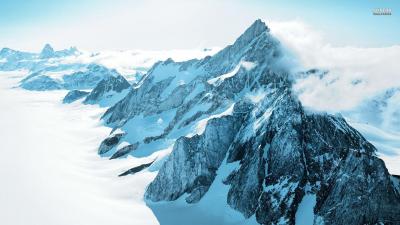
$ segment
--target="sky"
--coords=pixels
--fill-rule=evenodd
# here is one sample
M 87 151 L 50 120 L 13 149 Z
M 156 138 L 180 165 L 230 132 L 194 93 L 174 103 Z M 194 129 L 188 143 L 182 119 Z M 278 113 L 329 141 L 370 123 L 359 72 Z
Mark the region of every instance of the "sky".
M 300 21 L 319 31 L 323 37 L 328 42 L 336 46 L 377 47 L 385 47 L 400 44 L 400 31 L 398 27 L 400 22 L 400 0 L 351 0 L 324 1 L 308 0 L 304 1 L 288 0 L 275 1 L 263 0 L 172 0 L 168 1 L 158 0 L 60 0 L 56 1 L 48 0 L 0 0 L 0 47 L 9 47 L 22 50 L 39 51 L 45 43 L 50 43 L 57 49 L 73 46 L 87 50 L 95 51 L 100 50 L 116 50 L 139 49 L 147 50 L 203 48 L 216 46 L 221 47 L 231 43 L 257 18 L 263 19 L 267 24 L 284 21 Z M 391 8 L 392 16 L 373 16 L 372 11 L 376 8 Z

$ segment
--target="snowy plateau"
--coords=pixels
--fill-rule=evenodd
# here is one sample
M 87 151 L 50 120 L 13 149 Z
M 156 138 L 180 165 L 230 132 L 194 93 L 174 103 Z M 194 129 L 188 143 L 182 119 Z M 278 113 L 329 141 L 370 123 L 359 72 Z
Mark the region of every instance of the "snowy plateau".
M 127 224 L 196 225 L 236 225 L 277 224 L 316 225 L 400 224 L 400 85 L 381 86 L 355 103 L 342 108 L 331 105 L 325 107 L 332 99 L 325 95 L 315 95 L 315 90 L 326 88 L 336 93 L 349 86 L 340 85 L 340 76 L 326 68 L 317 68 L 301 65 L 294 57 L 289 47 L 262 20 L 257 20 L 230 45 L 222 49 L 154 51 L 106 51 L 94 53 L 82 51 L 75 47 L 56 51 L 47 43 L 39 54 L 3 48 L 0 52 L 0 133 L 2 146 L 0 196 L 0 219 L 4 225 L 123 225 Z M 361 78 L 348 83 L 354 89 L 369 82 Z M 322 110 L 320 102 L 326 102 Z

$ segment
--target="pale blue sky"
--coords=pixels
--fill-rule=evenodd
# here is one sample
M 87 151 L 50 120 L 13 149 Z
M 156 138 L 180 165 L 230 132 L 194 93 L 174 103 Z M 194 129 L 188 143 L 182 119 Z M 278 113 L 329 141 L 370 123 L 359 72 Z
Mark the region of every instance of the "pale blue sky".
M 347 1 L 343 0 L 329 1 L 308 0 L 304 1 L 288 0 L 273 1 L 263 0 L 172 0 L 168 1 L 158 0 L 56 0 L 0 0 L 0 47 L 9 47 L 27 50 L 39 50 L 47 41 L 57 48 L 64 48 L 71 45 L 90 50 L 117 49 L 175 49 L 218 46 L 224 46 L 230 43 L 255 19 L 261 18 L 268 23 L 269 20 L 275 21 L 298 20 L 303 21 L 314 29 L 322 33 L 329 43 L 340 46 L 346 45 L 368 47 L 379 47 L 400 44 L 400 0 L 357 0 Z M 375 8 L 389 8 L 393 11 L 391 16 L 374 16 L 371 11 Z

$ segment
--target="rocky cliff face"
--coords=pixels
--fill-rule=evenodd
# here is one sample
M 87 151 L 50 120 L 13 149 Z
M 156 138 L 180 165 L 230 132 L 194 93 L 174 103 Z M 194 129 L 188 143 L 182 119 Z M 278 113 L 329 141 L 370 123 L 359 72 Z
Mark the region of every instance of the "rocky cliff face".
M 168 61 L 156 65 L 127 97 L 109 110 L 104 117 L 108 123 L 116 125 L 125 123 L 141 112 L 148 114 L 157 114 L 165 110 L 176 109 L 175 117 L 169 123 L 173 128 L 164 130 L 163 134 L 148 141 L 169 137 L 175 129 L 192 126 L 198 128 L 205 121 L 206 127 L 184 137 L 178 138 L 171 154 L 161 168 L 157 176 L 147 189 L 145 196 L 149 201 L 171 201 L 185 195 L 187 203 L 197 203 L 207 193 L 221 167 L 232 165 L 235 169 L 224 179 L 224 184 L 230 187 L 225 199 L 230 207 L 241 212 L 247 218 L 254 215 L 259 224 L 295 224 L 297 211 L 308 195 L 316 199 L 312 207 L 314 224 L 400 224 L 400 195 L 383 162 L 375 154 L 376 148 L 367 141 L 340 116 L 311 112 L 304 109 L 292 91 L 292 79 L 290 71 L 282 62 L 282 51 L 279 43 L 269 33 L 269 29 L 260 21 L 256 21 L 235 43 L 214 56 L 203 59 L 179 63 Z M 187 88 L 191 86 L 192 94 L 199 84 L 205 85 L 194 97 L 188 101 Z M 230 104 L 234 104 L 233 109 L 228 113 L 216 114 Z M 206 110 L 194 110 L 201 104 L 209 104 Z M 184 79 L 179 86 L 174 82 Z M 186 112 L 191 112 L 189 116 L 185 116 Z
M 123 98 L 127 93 L 127 89 L 131 87 L 127 80 L 122 76 L 117 73 L 116 75 L 107 77 L 98 83 L 95 88 L 91 91 L 84 101 L 85 104 L 95 104 L 97 103 L 101 105 L 110 105 L 114 104 Z
M 199 201 L 206 192 L 216 176 L 216 172 L 224 158 L 227 150 L 233 140 L 242 119 L 240 115 L 229 115 L 219 118 L 215 118 L 210 120 L 207 127 L 202 135 L 196 135 L 190 138 L 186 137 L 179 138 L 176 142 L 173 150 L 167 161 L 161 169 L 159 174 L 153 183 L 149 186 L 146 197 L 152 201 L 169 200 L 174 200 L 186 193 L 190 194 L 186 199 L 188 202 L 193 203 Z M 168 187 L 166 190 L 162 187 Z M 158 191 L 163 189 L 165 191 Z

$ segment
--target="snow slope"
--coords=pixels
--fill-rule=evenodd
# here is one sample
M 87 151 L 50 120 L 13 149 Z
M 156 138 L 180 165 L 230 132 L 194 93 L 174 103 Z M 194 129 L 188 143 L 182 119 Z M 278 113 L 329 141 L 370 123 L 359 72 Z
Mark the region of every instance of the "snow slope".
M 98 144 L 111 130 L 100 125 L 99 116 L 103 113 L 103 109 L 90 105 L 83 105 L 78 102 L 66 105 L 59 102 L 67 91 L 37 92 L 30 92 L 17 88 L 13 88 L 21 78 L 21 73 L 1 72 L 0 77 L 0 103 L 3 107 L 0 111 L 0 135 L 2 155 L 0 162 L 1 167 L 0 174 L 1 179 L 0 192 L 0 216 L 2 224 L 13 225 L 107 225 L 158 224 L 157 220 L 150 209 L 143 203 L 142 198 L 145 187 L 153 178 L 155 174 L 148 172 L 143 172 L 133 176 L 117 177 L 118 174 L 149 159 L 137 159 L 130 157 L 123 160 L 109 160 L 98 156 L 97 151 Z
M 295 220 L 296 225 L 308 225 L 313 224 L 314 216 L 314 212 L 313 210 L 316 204 L 316 196 L 315 194 L 311 194 L 308 186 L 307 185 L 306 195 L 304 195 L 300 203 L 296 213 Z

